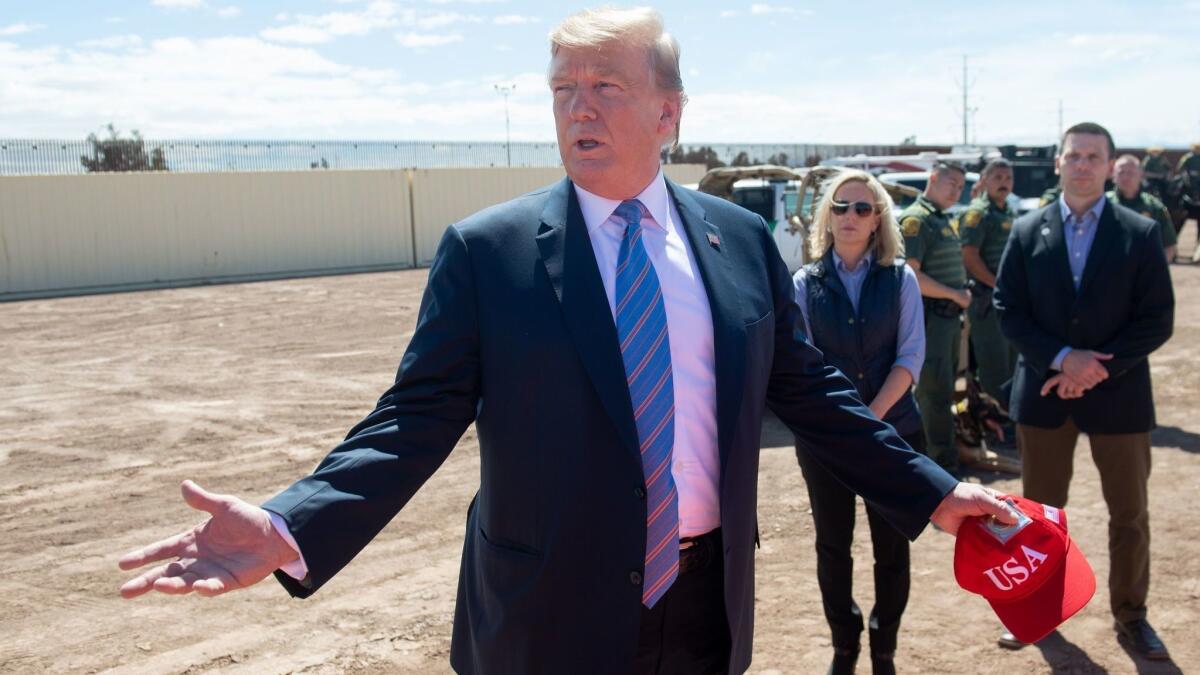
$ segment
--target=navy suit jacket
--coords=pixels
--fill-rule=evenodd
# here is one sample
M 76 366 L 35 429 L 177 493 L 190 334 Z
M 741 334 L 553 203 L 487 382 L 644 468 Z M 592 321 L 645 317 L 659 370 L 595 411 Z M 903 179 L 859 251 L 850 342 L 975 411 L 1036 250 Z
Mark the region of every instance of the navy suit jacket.
M 306 597 L 324 584 L 382 529 L 445 459 L 469 424 L 476 423 L 481 457 L 480 487 L 468 510 L 451 649 L 451 666 L 463 673 L 619 673 L 628 671 L 638 639 L 646 512 L 637 436 L 616 331 L 574 188 L 566 181 L 483 211 L 447 229 L 433 263 L 417 325 L 392 388 L 313 473 L 264 505 L 285 518 L 311 570 L 304 583 L 277 575 L 292 594 Z M 732 643 L 730 671 L 743 672 L 751 659 L 754 590 L 753 553 L 757 538 L 756 493 L 762 418 L 768 405 L 836 476 L 875 505 L 901 532 L 914 539 L 955 481 L 870 414 L 847 379 L 823 363 L 820 353 L 805 342 L 790 277 L 763 219 L 726 201 L 668 184 L 707 291 L 713 318 L 726 608 Z
M 1059 203 L 1055 202 L 1016 220 L 1001 260 L 994 297 L 1003 333 L 1020 352 L 1010 394 L 1010 415 L 1019 423 L 1042 428 L 1058 428 L 1070 417 L 1082 432 L 1107 434 L 1148 432 L 1155 426 L 1155 421 L 1148 355 L 1167 341 L 1173 330 L 1174 299 L 1169 270 L 1155 221 L 1108 201 L 1102 211 L 1078 291 L 1073 284 Z M 1112 360 L 1103 363 L 1110 376 L 1079 399 L 1063 400 L 1055 394 L 1040 396 L 1041 385 L 1054 374 L 1049 365 L 1064 346 L 1114 354 Z

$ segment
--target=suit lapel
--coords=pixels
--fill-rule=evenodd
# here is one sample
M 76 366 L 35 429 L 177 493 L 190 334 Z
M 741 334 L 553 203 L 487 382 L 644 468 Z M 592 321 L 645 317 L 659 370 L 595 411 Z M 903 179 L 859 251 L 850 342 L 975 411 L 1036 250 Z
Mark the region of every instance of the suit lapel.
M 699 269 L 709 302 L 714 331 L 714 364 L 716 381 L 718 448 L 723 469 L 731 447 L 744 379 L 745 319 L 739 291 L 731 262 L 721 246 L 721 232 L 718 226 L 706 220 L 702 207 L 684 190 L 667 180 L 668 189 L 674 200 L 682 220 L 681 226 L 686 235 Z
M 1039 234 L 1051 255 L 1050 259 L 1053 261 L 1053 272 L 1056 283 L 1063 287 L 1066 297 L 1074 298 L 1076 294 L 1069 262 L 1069 253 L 1066 246 L 1064 228 L 1059 204 L 1055 200 L 1043 213 L 1043 218 Z
M 560 303 L 565 323 L 581 360 L 603 406 L 615 425 L 619 436 L 640 463 L 639 443 L 616 329 L 583 217 L 571 181 L 564 179 L 551 189 L 541 217 L 541 222 L 536 239 L 547 275 Z
M 1086 290 L 1089 284 L 1106 264 L 1106 260 L 1111 252 L 1118 249 L 1119 233 L 1119 227 L 1113 206 L 1111 201 L 1106 200 L 1099 219 L 1092 245 L 1086 260 L 1079 291 L 1081 296 Z

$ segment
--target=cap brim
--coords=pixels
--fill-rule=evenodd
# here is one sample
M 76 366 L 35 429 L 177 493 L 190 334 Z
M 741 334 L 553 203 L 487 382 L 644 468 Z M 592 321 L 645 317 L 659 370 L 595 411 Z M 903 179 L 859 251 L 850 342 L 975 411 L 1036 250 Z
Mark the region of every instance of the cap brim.
M 1003 625 L 1018 639 L 1029 644 L 1039 641 L 1085 606 L 1093 596 L 1096 588 L 1096 580 L 1092 568 L 1073 540 L 1068 546 L 1066 559 L 1061 567 L 1037 589 L 1029 595 L 1013 601 L 988 600 Z

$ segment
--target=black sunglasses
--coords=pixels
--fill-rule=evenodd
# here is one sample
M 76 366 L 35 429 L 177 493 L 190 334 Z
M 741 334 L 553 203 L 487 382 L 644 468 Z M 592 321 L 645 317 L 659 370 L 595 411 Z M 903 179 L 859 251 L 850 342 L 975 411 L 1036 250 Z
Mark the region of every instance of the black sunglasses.
M 840 202 L 832 199 L 831 204 L 831 211 L 837 215 L 844 215 L 850 208 L 854 208 L 854 213 L 859 217 L 864 217 L 874 214 L 876 210 L 874 204 L 865 201 L 847 202 Z

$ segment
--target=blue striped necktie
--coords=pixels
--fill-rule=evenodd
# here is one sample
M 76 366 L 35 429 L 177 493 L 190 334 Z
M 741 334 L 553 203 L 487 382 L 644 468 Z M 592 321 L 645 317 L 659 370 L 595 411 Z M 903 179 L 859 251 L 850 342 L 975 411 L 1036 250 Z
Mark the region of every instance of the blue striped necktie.
M 641 450 L 647 505 L 646 543 L 642 601 L 646 607 L 652 607 L 664 594 L 679 574 L 679 530 L 678 497 L 671 469 L 674 434 L 674 403 L 672 370 L 666 317 L 660 284 L 642 241 L 643 204 L 636 200 L 625 200 L 614 211 L 613 218 L 627 224 L 617 260 L 616 283 L 616 324 Z

